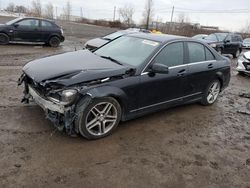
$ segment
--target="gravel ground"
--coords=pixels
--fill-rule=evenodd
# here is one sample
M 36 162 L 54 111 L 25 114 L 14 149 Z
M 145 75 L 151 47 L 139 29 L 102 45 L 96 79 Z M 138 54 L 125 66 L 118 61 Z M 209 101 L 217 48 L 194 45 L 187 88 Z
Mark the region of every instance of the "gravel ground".
M 71 23 L 61 23 L 65 29 L 66 40 L 60 47 L 55 49 L 41 46 L 23 45 L 12 45 L 0 46 L 0 163 L 0 187 L 109 187 L 209 187 L 213 188 L 220 187 L 241 187 L 245 188 L 250 187 L 250 116 L 238 113 L 237 110 L 247 110 L 246 105 L 250 100 L 238 96 L 242 92 L 250 92 L 250 78 L 246 76 L 239 76 L 234 69 L 236 61 L 232 61 L 232 77 L 230 85 L 220 96 L 218 101 L 213 106 L 205 107 L 198 104 L 193 104 L 174 108 L 123 123 L 119 126 L 113 135 L 97 141 L 88 141 L 80 137 L 72 138 L 61 132 L 56 131 L 52 124 L 45 119 L 44 113 L 37 105 L 24 105 L 19 102 L 22 96 L 22 88 L 17 86 L 16 81 L 21 73 L 21 69 L 24 64 L 33 59 L 49 55 L 80 49 L 87 39 L 115 31 L 110 28 Z M 0 17 L 0 22 L 9 18 Z

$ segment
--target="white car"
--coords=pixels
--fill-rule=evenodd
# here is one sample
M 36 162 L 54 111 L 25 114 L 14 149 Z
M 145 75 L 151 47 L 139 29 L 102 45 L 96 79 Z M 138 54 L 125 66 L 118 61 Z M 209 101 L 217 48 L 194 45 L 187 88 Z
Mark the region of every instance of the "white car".
M 250 38 L 245 38 L 247 39 L 244 39 L 242 44 L 243 48 L 250 48 Z
M 250 74 L 250 51 L 246 52 L 240 55 L 237 62 L 237 66 L 236 70 L 240 73 L 243 73 Z

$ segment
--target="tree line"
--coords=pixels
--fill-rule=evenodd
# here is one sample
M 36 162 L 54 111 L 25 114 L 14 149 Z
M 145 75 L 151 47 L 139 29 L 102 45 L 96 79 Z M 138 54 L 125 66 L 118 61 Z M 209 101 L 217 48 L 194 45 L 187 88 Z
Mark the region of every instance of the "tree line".
M 50 2 L 43 6 L 42 5 L 40 0 L 33 0 L 31 3 L 31 7 L 29 8 L 24 7 L 26 6 L 20 5 L 16 5 L 13 3 L 9 3 L 5 10 L 9 12 L 26 14 L 26 15 L 30 16 L 39 17 L 43 17 L 49 19 L 55 19 L 55 12 L 53 4 Z M 64 16 L 66 20 L 70 20 L 70 18 L 72 7 L 70 1 L 67 1 L 67 2 L 63 9 L 63 16 Z

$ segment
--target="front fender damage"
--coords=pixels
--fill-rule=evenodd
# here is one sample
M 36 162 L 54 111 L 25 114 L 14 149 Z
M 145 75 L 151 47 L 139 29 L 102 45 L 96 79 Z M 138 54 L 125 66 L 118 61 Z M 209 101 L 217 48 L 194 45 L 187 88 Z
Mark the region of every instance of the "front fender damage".
M 24 95 L 21 102 L 27 104 L 31 102 L 34 102 L 42 108 L 45 112 L 45 114 L 46 118 L 50 120 L 59 131 L 61 131 L 65 130 L 68 135 L 72 136 L 76 136 L 78 132 L 78 128 L 77 126 L 76 128 L 74 123 L 76 118 L 81 114 L 84 109 L 82 107 L 81 110 L 78 109 L 76 104 L 78 103 L 77 101 L 69 106 L 61 106 L 58 104 L 52 102 L 45 98 L 44 98 L 37 93 L 34 89 L 29 86 L 28 82 L 28 78 L 23 74 L 19 79 L 18 81 L 18 85 L 24 85 L 24 92 L 23 90 Z M 86 94 L 84 96 L 82 93 L 82 96 L 78 98 L 82 100 L 81 101 L 85 103 L 85 106 L 87 106 L 91 100 L 90 96 Z
M 72 136 L 76 136 L 79 132 L 79 128 L 75 124 L 76 120 L 80 117 L 80 114 L 84 111 L 91 101 L 91 100 L 95 98 L 109 96 L 116 93 L 119 97 L 125 95 L 121 91 L 107 85 L 109 82 L 125 78 L 131 76 L 135 74 L 135 69 L 130 68 L 121 74 L 114 75 L 107 77 L 103 77 L 89 81 L 85 82 L 77 83 L 73 85 L 67 85 L 68 81 L 72 75 L 65 75 L 62 77 L 42 81 L 38 83 L 33 79 L 28 76 L 24 73 L 21 76 L 18 81 L 18 85 L 24 85 L 24 96 L 22 102 L 27 104 L 31 101 L 33 101 L 45 110 L 46 117 L 54 124 L 57 129 L 61 131 L 65 130 L 68 135 Z M 64 106 L 59 100 L 55 101 L 51 100 L 50 94 L 55 94 L 59 91 L 65 90 L 63 89 L 74 89 L 78 91 L 78 95 L 74 102 L 69 105 Z

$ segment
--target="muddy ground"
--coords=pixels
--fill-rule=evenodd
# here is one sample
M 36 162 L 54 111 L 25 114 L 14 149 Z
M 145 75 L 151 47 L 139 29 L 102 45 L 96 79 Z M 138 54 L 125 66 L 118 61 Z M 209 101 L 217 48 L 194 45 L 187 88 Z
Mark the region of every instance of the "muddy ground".
M 212 106 L 204 107 L 198 104 L 192 104 L 167 110 L 123 123 L 119 126 L 113 135 L 97 141 L 88 141 L 80 137 L 72 138 L 61 132 L 56 131 L 52 124 L 45 119 L 44 113 L 38 106 L 21 104 L 22 88 L 18 87 L 16 82 L 21 72 L 22 66 L 30 60 L 51 54 L 55 54 L 82 48 L 83 43 L 89 38 L 108 33 L 114 29 L 70 23 L 63 24 L 66 28 L 66 41 L 57 49 L 42 46 L 22 45 L 14 45 L 0 46 L 0 176 L 0 187 L 109 187 L 209 187 L 213 188 L 220 187 L 250 187 L 250 116 L 238 113 L 237 110 L 247 110 L 246 105 L 249 99 L 238 97 L 241 92 L 250 92 L 250 77 L 239 76 L 234 69 L 236 61 L 232 61 L 232 77 L 230 85 L 220 96 L 219 101 Z M 0 18 L 1 21 L 10 18 Z

